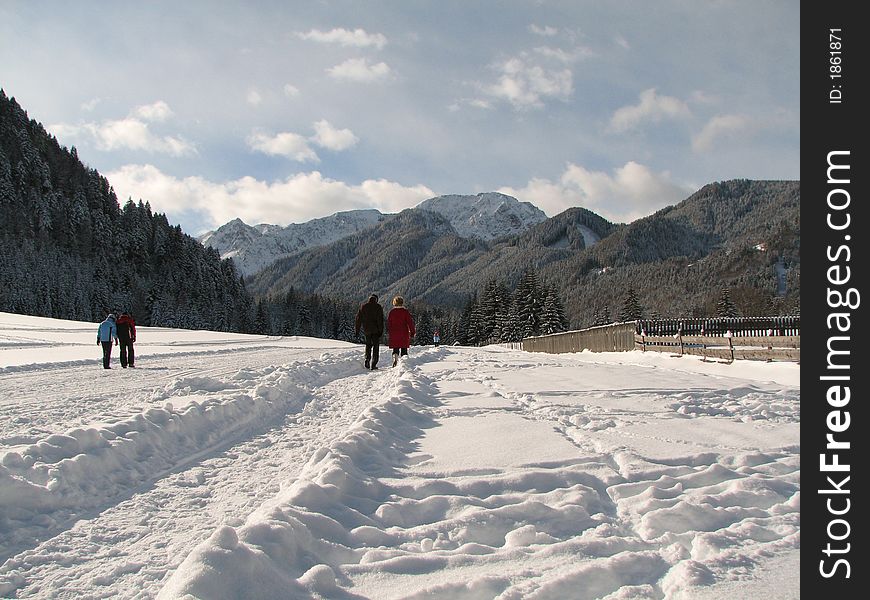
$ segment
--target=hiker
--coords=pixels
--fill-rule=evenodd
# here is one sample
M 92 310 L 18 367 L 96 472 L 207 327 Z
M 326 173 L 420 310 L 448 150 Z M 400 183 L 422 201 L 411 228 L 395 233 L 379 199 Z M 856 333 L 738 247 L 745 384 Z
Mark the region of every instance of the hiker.
M 383 308 L 378 302 L 377 294 L 371 294 L 367 302 L 363 303 L 360 307 L 355 319 L 355 329 L 357 337 L 362 329 L 365 335 L 365 369 L 377 370 L 380 340 L 384 331 L 384 321 Z
M 392 349 L 393 359 L 392 365 L 396 366 L 400 356 L 407 356 L 410 343 L 416 332 L 414 322 L 409 311 L 404 306 L 404 299 L 398 295 L 392 299 L 393 308 L 390 311 L 387 320 L 387 327 L 389 338 L 389 345 Z
M 440 340 L 440 336 L 439 331 L 437 328 L 434 332 L 433 337 L 433 342 L 435 347 L 437 348 L 439 344 Z
M 136 340 L 136 335 L 135 322 L 132 315 L 126 312 L 122 312 L 116 323 L 118 338 L 120 342 L 120 360 L 122 368 L 135 368 L 134 361 L 135 358 L 133 344 Z
M 116 320 L 114 314 L 109 313 L 103 322 L 100 323 L 97 334 L 97 345 L 102 345 L 103 357 L 103 365 L 104 369 L 110 369 L 110 363 L 113 338 L 117 346 L 118 342 Z

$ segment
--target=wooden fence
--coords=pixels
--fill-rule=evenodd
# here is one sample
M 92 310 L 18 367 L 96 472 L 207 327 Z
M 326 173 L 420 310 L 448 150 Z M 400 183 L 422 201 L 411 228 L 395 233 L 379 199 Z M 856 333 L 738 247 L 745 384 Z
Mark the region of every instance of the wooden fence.
M 587 350 L 598 352 L 629 351 L 635 348 L 634 338 L 636 329 L 636 325 L 634 321 L 589 328 L 582 330 L 526 338 L 522 339 L 523 349 L 527 351 L 555 353 L 576 352 Z
M 774 317 L 731 317 L 697 318 L 644 319 L 636 321 L 636 333 L 649 336 L 664 336 L 681 335 L 708 336 L 756 337 L 763 336 L 800 336 L 800 316 L 776 316 Z
M 682 335 L 670 336 L 648 336 L 635 334 L 635 348 L 645 351 L 667 352 L 681 356 L 685 354 L 699 355 L 707 359 L 724 360 L 730 362 L 736 359 L 763 360 L 769 361 L 780 360 L 800 362 L 800 336 L 686 336 Z
M 533 352 L 562 353 L 588 350 L 594 352 L 629 351 L 633 350 L 666 352 L 679 356 L 686 354 L 699 355 L 707 359 L 731 361 L 739 359 L 774 361 L 772 360 L 800 361 L 800 317 L 758 317 L 740 318 L 640 320 L 523 339 L 522 349 Z

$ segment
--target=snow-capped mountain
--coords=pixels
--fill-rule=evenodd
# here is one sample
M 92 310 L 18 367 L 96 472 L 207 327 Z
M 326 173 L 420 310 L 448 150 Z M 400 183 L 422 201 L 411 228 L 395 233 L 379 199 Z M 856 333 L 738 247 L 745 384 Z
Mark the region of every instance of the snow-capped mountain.
M 373 209 L 342 212 L 326 217 L 284 227 L 266 224 L 251 226 L 236 218 L 214 231 L 207 232 L 198 238 L 202 244 L 217 249 L 222 258 L 232 258 L 241 274 L 250 275 L 282 258 L 307 250 L 329 244 L 374 225 L 390 216 Z M 431 198 L 418 205 L 413 209 L 436 213 L 444 217 L 461 237 L 488 240 L 522 233 L 547 219 L 546 215 L 534 205 L 497 192 L 472 195 L 448 195 Z
M 516 235 L 524 232 L 531 227 L 546 220 L 547 216 L 538 208 L 527 202 L 522 202 L 510 196 L 495 192 L 473 195 L 445 195 L 426 200 L 415 208 L 438 213 L 449 221 L 459 235 L 463 237 L 490 240 L 510 235 Z
M 371 226 L 383 219 L 385 215 L 374 209 L 341 212 L 299 224 L 291 224 L 285 227 L 266 224 L 251 226 L 238 219 L 229 222 L 215 230 L 202 235 L 197 239 L 204 245 L 215 248 L 223 258 L 232 258 L 239 272 L 244 275 L 250 275 L 279 259 L 299 252 L 331 243 Z

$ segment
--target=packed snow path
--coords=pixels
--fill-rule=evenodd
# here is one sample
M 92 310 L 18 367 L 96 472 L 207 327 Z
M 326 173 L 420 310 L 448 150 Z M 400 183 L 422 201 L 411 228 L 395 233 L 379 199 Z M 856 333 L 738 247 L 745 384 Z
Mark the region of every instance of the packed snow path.
M 408 362 L 373 373 L 360 368 L 361 349 L 322 340 L 261 340 L 256 344 L 208 350 L 208 354 L 144 355 L 137 370 L 103 372 L 95 363 L 13 368 L 0 373 L 2 424 L 0 431 L 0 596 L 20 597 L 205 598 L 402 598 L 407 597 L 482 598 L 789 598 L 798 596 L 799 510 L 799 393 L 794 365 L 720 365 L 634 353 L 561 357 L 491 349 L 414 349 Z

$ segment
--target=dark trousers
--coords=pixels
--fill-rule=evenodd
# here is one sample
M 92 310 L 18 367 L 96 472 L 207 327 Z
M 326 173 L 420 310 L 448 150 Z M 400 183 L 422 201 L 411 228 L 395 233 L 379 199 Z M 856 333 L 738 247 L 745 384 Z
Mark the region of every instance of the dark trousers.
M 401 356 L 407 356 L 408 354 L 408 348 L 393 348 L 392 350 L 392 354 L 396 356 L 398 356 L 401 351 Z
M 366 348 L 365 353 L 365 359 L 366 363 L 373 367 L 377 365 L 379 354 L 380 335 L 374 334 L 366 334 L 365 337 Z
M 129 364 L 130 368 L 134 366 L 134 359 L 135 357 L 133 343 L 131 340 L 122 340 L 120 342 L 120 358 L 121 366 L 125 369 Z
M 106 342 L 101 342 L 103 353 L 103 366 L 106 370 L 110 368 L 110 362 L 112 347 L 112 341 Z

